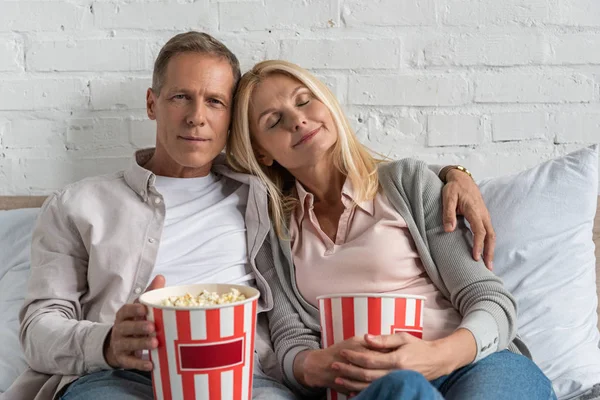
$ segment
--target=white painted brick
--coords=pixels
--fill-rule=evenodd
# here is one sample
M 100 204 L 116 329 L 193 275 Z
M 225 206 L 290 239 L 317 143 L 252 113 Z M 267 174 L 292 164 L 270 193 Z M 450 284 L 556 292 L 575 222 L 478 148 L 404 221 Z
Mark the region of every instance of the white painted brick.
M 130 142 L 134 147 L 139 148 L 154 147 L 156 143 L 156 122 L 152 120 L 147 119 L 141 120 L 135 119 L 129 120 Z
M 118 109 L 146 109 L 146 91 L 152 84 L 152 80 L 149 76 L 148 78 L 129 78 L 116 80 L 102 79 L 93 80 L 90 82 L 91 102 L 92 108 L 97 110 Z
M 246 30 L 250 31 L 276 29 L 297 29 L 339 27 L 339 0 L 312 0 L 296 1 L 264 0 L 264 3 L 246 2 L 226 2 L 220 4 L 220 29 L 226 31 L 235 31 Z
M 400 59 L 400 41 L 393 39 L 323 39 L 319 40 L 282 40 L 282 49 L 280 58 L 294 62 L 305 68 L 317 68 L 340 69 L 361 68 L 386 69 L 398 67 Z
M 56 1 L 7 1 L 3 0 L 0 4 L 0 31 L 72 31 L 77 29 L 81 29 L 84 15 L 90 13 L 89 4 L 85 4 L 78 5 L 70 2 Z
M 454 26 L 476 26 L 499 25 L 530 25 L 544 23 L 549 21 L 551 9 L 547 0 L 505 0 L 501 1 L 493 0 L 446 0 L 442 19 L 444 24 Z
M 67 145 L 77 147 L 81 146 L 94 145 L 101 147 L 129 144 L 129 125 L 127 120 L 120 118 L 86 118 L 84 119 L 71 119 L 67 121 Z
M 545 138 L 547 130 L 547 116 L 545 112 L 509 112 L 505 113 L 494 114 L 491 116 L 492 132 L 493 141 L 516 141 Z
M 36 120 L 13 120 L 11 123 L 11 134 L 5 135 L 4 146 L 7 148 L 29 148 L 33 149 L 44 148 L 59 148 L 64 146 L 64 136 L 65 128 L 63 123 L 59 121 L 44 119 Z
M 510 175 L 532 167 L 555 157 L 554 150 L 554 145 L 550 144 L 542 145 L 526 145 L 522 143 L 518 143 L 506 148 L 498 149 L 494 148 L 484 152 L 479 149 L 474 149 L 458 163 L 468 167 L 477 181 L 491 177 Z
M 490 66 L 512 66 L 517 65 L 540 64 L 545 60 L 546 47 L 542 35 L 537 33 L 518 33 L 512 34 L 500 33 L 480 34 L 466 33 L 464 34 L 451 34 L 437 35 L 431 40 L 426 42 L 423 49 L 425 65 L 440 66 L 448 65 L 471 66 L 485 65 Z
M 266 59 L 276 59 L 279 55 L 279 42 L 269 37 L 262 39 L 239 38 L 240 35 L 228 35 L 219 38 L 236 56 L 239 60 L 242 72 L 250 69 L 257 63 Z
M 600 26 L 600 2 L 597 0 L 560 0 L 559 19 L 561 24 L 572 26 L 591 26 L 595 27 Z
M 0 157 L 0 195 L 7 195 L 12 194 L 13 179 L 12 181 L 13 170 L 12 166 L 13 162 L 11 159 L 3 158 Z
M 5 141 L 5 137 L 10 134 L 11 128 L 11 126 L 10 121 L 2 120 L 0 120 L 0 154 L 5 145 L 4 143 Z
M 21 41 L 13 37 L 0 37 L 0 72 L 19 71 L 23 70 L 23 49 Z
M 578 112 L 572 113 L 562 112 L 552 116 L 550 120 L 550 132 L 556 135 L 556 141 L 559 143 L 600 143 L 600 112 Z
M 340 104 L 344 104 L 346 101 L 347 84 L 346 86 L 347 79 L 343 77 L 339 76 L 329 75 L 315 74 L 315 76 L 329 88 L 336 97 Z
M 127 167 L 130 161 L 129 157 L 102 157 L 104 158 L 86 159 L 39 159 L 33 158 L 23 160 L 23 171 L 30 189 L 47 191 L 59 189 L 71 183 L 82 179 L 86 177 L 116 172 Z
M 218 17 L 216 13 L 211 13 L 208 0 L 190 2 L 153 2 L 131 3 L 94 3 L 94 25 L 101 29 L 141 29 L 145 30 L 150 27 L 154 30 L 168 29 L 182 32 L 191 29 L 203 31 L 216 31 L 218 26 Z
M 600 64 L 600 33 L 570 33 L 566 34 L 559 34 L 551 37 L 552 55 L 551 63 L 559 65 L 586 64 Z M 598 17 L 600 20 L 600 11 Z
M 60 78 L 62 79 L 43 79 L 35 78 L 32 79 L 4 80 L 0 86 L 0 110 L 26 110 L 49 109 L 78 109 L 87 108 L 89 97 L 88 89 L 85 81 L 80 79 Z
M 455 75 L 439 76 L 429 74 L 421 76 L 358 76 L 350 78 L 349 87 L 349 103 L 354 104 L 377 105 L 399 105 L 422 106 L 443 106 L 462 105 L 468 102 L 470 98 L 468 83 L 463 77 Z
M 372 26 L 412 26 L 433 25 L 436 21 L 435 5 L 433 0 L 423 0 L 419 1 L 411 0 L 383 0 L 375 1 L 353 0 L 345 0 L 343 7 L 342 14 L 347 26 L 355 27 Z
M 33 42 L 27 53 L 27 67 L 34 71 L 128 71 L 151 70 L 152 62 L 149 58 L 145 40 L 129 39 L 112 39 L 84 39 L 80 40 L 58 41 L 47 40 Z
M 430 115 L 428 118 L 428 133 L 427 142 L 428 146 L 453 146 L 476 145 L 483 142 L 483 125 L 480 116 L 474 115 L 464 115 Z
M 475 102 L 484 103 L 552 103 L 575 102 L 589 102 L 594 100 L 594 81 L 579 73 L 566 73 L 526 74 L 517 73 L 485 74 L 477 77 L 475 87 Z

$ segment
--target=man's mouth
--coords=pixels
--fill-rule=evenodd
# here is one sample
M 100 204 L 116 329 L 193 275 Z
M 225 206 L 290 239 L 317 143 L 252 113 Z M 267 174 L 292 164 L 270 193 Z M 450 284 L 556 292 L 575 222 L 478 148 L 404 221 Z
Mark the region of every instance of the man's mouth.
M 178 136 L 178 139 L 180 139 L 193 142 L 206 142 L 211 140 L 209 139 L 199 137 L 189 136 Z
M 320 127 L 316 129 L 303 135 L 302 137 L 297 143 L 292 146 L 294 148 L 309 140 L 313 137 L 320 131 L 321 127 Z

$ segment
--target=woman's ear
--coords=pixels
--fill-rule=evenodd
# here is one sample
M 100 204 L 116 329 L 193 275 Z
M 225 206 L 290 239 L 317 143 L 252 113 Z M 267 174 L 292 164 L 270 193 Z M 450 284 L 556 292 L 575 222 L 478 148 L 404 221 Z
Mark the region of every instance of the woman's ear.
M 259 150 L 255 151 L 256 155 L 257 158 L 259 162 L 266 166 L 272 166 L 274 161 L 272 157 L 268 156 L 264 151 L 257 151 Z

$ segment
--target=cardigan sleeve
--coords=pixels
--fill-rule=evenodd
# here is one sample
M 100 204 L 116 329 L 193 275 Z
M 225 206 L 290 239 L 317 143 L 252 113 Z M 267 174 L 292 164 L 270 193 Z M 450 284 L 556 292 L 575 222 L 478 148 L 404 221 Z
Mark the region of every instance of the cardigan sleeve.
M 504 287 L 502 280 L 486 268 L 483 261 L 473 261 L 470 241 L 472 235 L 462 218 L 458 218 L 458 224 L 454 232 L 448 233 L 444 231 L 442 215 L 442 192 L 443 184 L 435 174 L 421 161 L 408 159 L 392 163 L 385 168 L 387 172 L 383 174 L 382 185 L 387 188 L 386 193 L 395 198 L 393 202 L 410 222 L 411 231 L 426 270 L 432 281 L 446 296 L 463 317 L 459 328 L 468 329 L 474 336 L 477 346 L 476 362 L 488 355 L 506 348 L 516 335 L 516 301 Z

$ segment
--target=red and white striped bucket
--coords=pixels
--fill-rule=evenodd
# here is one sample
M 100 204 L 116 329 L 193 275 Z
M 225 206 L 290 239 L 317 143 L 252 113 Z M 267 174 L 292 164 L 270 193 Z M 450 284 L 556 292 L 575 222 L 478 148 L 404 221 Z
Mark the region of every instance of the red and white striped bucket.
M 252 387 L 253 365 L 258 290 L 247 286 L 216 284 L 198 284 L 183 286 L 171 287 L 150 291 L 140 296 L 140 302 L 148 307 L 147 319 L 154 322 L 159 346 L 150 352 L 150 358 L 153 363 L 152 379 L 155 400 L 250 400 L 252 396 Z M 204 289 L 221 294 L 229 292 L 234 287 L 247 297 L 244 301 L 231 304 L 201 307 L 181 307 L 161 306 L 162 301 L 171 296 L 180 296 L 189 293 L 195 296 Z
M 422 339 L 423 329 L 423 317 L 425 297 L 414 295 L 378 294 L 338 294 L 318 296 L 319 305 L 322 342 L 322 347 L 326 348 L 350 338 L 367 334 L 378 335 L 387 335 L 402 332 L 407 332 Z M 327 394 L 328 400 L 346 400 L 347 396 L 328 389 Z

